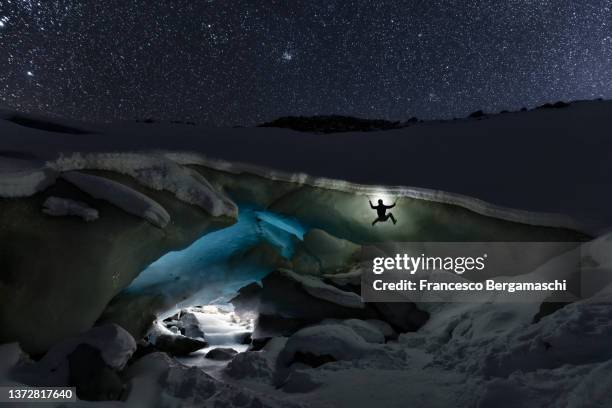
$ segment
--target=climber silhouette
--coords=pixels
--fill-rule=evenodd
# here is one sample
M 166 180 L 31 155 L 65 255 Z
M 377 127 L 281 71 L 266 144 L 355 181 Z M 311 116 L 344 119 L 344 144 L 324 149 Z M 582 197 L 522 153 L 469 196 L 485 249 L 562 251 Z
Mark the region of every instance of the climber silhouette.
M 389 206 L 383 204 L 383 200 L 379 198 L 378 202 L 378 206 L 374 206 L 370 199 L 369 201 L 370 207 L 376 210 L 378 217 L 372 222 L 372 226 L 379 222 L 385 222 L 390 218 L 395 225 L 397 221 L 391 212 L 387 213 L 387 209 L 395 207 L 396 203 Z

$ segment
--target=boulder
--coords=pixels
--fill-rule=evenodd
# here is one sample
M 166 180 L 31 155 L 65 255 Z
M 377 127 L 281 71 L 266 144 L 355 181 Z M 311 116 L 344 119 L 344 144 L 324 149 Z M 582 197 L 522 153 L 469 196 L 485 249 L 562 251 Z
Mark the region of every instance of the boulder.
M 249 315 L 257 312 L 259 308 L 261 291 L 262 293 L 262 288 L 260 284 L 254 282 L 245 286 L 238 290 L 238 294 L 229 301 L 233 306 L 236 314 L 241 317 Z
M 351 360 L 360 358 L 373 350 L 373 346 L 369 344 L 351 328 L 347 326 L 339 324 L 326 324 L 324 325 L 313 326 L 302 329 L 290 337 L 279 355 L 277 363 L 277 367 L 282 368 L 288 367 L 296 361 L 313 366 L 318 366 L 328 361 Z
M 190 338 L 182 335 L 160 334 L 155 339 L 154 345 L 158 350 L 163 351 L 176 356 L 184 356 L 206 347 L 209 346 L 207 342 L 203 340 Z
M 107 365 L 101 355 L 100 350 L 87 344 L 80 344 L 68 357 L 70 375 L 69 376 L 69 385 L 75 387 L 78 398 L 82 400 L 96 401 L 119 400 L 124 392 L 124 387 L 118 374 L 111 368 Z
M 193 338 L 205 340 L 205 334 L 201 328 L 199 321 L 197 317 L 194 313 L 187 312 L 182 314 L 179 321 L 180 323 L 179 328 L 182 334 L 188 337 Z
M 135 340 L 129 333 L 114 323 L 101 326 L 95 327 L 80 335 L 65 340 L 55 346 L 36 363 L 24 365 L 16 371 L 16 377 L 23 383 L 39 386 L 65 386 L 69 384 L 70 370 L 69 356 L 80 346 L 85 345 L 98 351 L 104 364 L 112 370 L 119 371 L 124 368 L 137 348 Z
M 231 348 L 227 348 L 219 347 L 211 350 L 204 356 L 209 359 L 222 361 L 227 360 L 231 360 L 238 352 Z
M 287 342 L 287 338 L 283 337 L 276 337 L 268 340 L 266 344 L 258 351 L 249 351 L 237 354 L 228 364 L 224 371 L 229 377 L 236 379 L 248 378 L 250 380 L 258 381 L 267 383 L 272 381 L 274 373 L 276 361 L 279 354 Z
M 154 353 L 144 357 L 126 370 L 125 377 L 133 385 L 125 406 L 150 407 L 165 407 L 169 406 L 200 407 L 248 407 L 293 408 L 301 405 L 284 400 L 280 400 L 268 393 L 257 393 L 243 387 L 239 388 L 228 383 L 220 382 L 197 367 L 187 367 L 177 362 L 163 353 Z

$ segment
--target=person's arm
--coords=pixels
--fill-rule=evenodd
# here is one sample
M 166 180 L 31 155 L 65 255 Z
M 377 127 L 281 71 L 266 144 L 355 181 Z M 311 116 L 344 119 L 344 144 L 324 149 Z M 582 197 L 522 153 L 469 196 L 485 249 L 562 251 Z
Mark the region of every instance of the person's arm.
M 370 206 L 372 209 L 376 209 L 375 208 L 372 203 L 370 199 L 369 202 Z
M 396 201 L 395 203 L 389 206 L 387 206 L 388 209 L 392 208 L 396 206 Z

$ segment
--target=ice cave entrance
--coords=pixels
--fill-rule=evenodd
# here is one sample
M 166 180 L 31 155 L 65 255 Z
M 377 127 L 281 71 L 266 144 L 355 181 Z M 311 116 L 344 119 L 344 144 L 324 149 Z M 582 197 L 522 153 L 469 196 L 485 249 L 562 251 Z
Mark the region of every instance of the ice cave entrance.
M 274 248 L 281 258 L 290 259 L 293 255 L 295 242 L 303 239 L 306 227 L 295 219 L 248 205 L 240 205 L 239 217 L 236 223 L 226 228 L 205 235 L 184 250 L 168 253 L 150 265 L 125 289 L 124 293 L 134 295 L 155 293 L 156 296 L 163 296 L 169 308 L 158 315 L 158 321 L 171 316 L 180 310 L 192 307 L 215 307 L 222 311 L 230 307 L 228 300 L 232 298 L 240 288 L 252 282 L 259 281 L 275 268 L 270 256 L 262 256 L 264 247 Z M 224 322 L 223 314 L 208 313 L 203 324 L 210 333 L 215 332 L 210 340 L 211 346 L 228 346 L 232 344 L 231 335 L 241 330 L 231 322 Z
M 164 312 L 160 318 L 175 313 L 178 309 L 194 305 L 203 305 L 226 302 L 242 287 L 252 282 L 260 280 L 274 268 L 273 264 L 258 256 L 256 249 L 266 245 L 276 249 L 282 258 L 289 259 L 293 256 L 295 242 L 302 239 L 307 228 L 295 219 L 265 210 L 258 209 L 248 205 L 240 205 L 239 217 L 236 223 L 226 228 L 205 235 L 183 250 L 168 253 L 147 267 L 124 291 L 133 294 L 155 291 L 169 299 L 183 299 L 177 302 L 175 307 Z

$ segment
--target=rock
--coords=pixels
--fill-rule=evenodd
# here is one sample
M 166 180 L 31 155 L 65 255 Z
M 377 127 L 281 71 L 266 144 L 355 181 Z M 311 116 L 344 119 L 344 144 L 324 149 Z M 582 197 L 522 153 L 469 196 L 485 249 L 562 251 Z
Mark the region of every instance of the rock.
M 301 276 L 290 270 L 277 270 L 266 276 L 262 281 L 263 287 L 260 295 L 259 316 L 256 322 L 253 338 L 270 337 L 290 335 L 301 328 L 321 321 L 328 318 L 346 319 L 351 318 L 372 318 L 377 317 L 377 313 L 370 307 L 366 307 L 358 294 L 345 291 L 326 283 L 314 276 Z
M 429 318 L 429 313 L 418 309 L 414 303 L 410 302 L 390 302 L 388 303 L 376 302 L 371 304 L 379 312 L 381 320 L 385 321 L 401 332 L 416 331 L 426 323 Z
M 240 344 L 245 345 L 249 345 L 253 343 L 252 333 L 248 332 L 246 332 L 242 338 Z
M 234 311 L 238 316 L 242 317 L 248 314 L 256 313 L 259 309 L 260 297 L 262 290 L 262 286 L 254 282 L 245 286 L 238 290 L 238 294 L 229 301 L 234 307 Z
M 100 350 L 87 344 L 80 344 L 76 348 L 68 357 L 70 375 L 69 376 L 69 385 L 76 387 L 76 394 L 80 400 L 96 401 L 119 400 L 124 390 L 124 387 L 117 373 L 107 365 L 101 355 Z
M 215 348 L 210 351 L 204 356 L 209 359 L 222 361 L 225 360 L 231 360 L 238 352 L 231 348 L 226 348 L 218 347 L 220 348 Z
M 251 380 L 262 381 L 267 382 L 272 380 L 274 371 L 273 366 L 261 351 L 246 351 L 248 352 L 239 353 L 230 361 L 225 369 L 225 373 L 230 377 L 238 380 L 247 378 Z
M 83 345 L 91 346 L 100 352 L 100 356 L 106 365 L 112 369 L 118 371 L 124 368 L 136 349 L 136 342 L 129 333 L 114 323 L 101 326 L 95 327 L 77 336 L 69 338 L 53 347 L 41 360 L 33 364 L 23 366 L 16 373 L 17 378 L 24 383 L 41 386 L 67 386 L 69 381 L 69 365 L 68 356 L 74 352 L 78 346 Z
M 264 348 L 264 347 L 271 339 L 271 337 L 261 337 L 259 338 L 253 338 L 251 342 L 251 346 L 249 347 L 249 351 L 258 351 Z
M 287 342 L 287 338 L 283 337 L 276 337 L 268 340 L 267 344 L 259 351 L 249 351 L 237 354 L 228 364 L 224 371 L 230 377 L 236 379 L 248 378 L 252 380 L 267 382 L 272 381 L 274 373 L 274 368 L 279 354 Z
M 181 333 L 186 336 L 192 338 L 200 339 L 205 340 L 205 334 L 200 327 L 200 324 L 198 319 L 194 313 L 186 312 L 181 315 L 180 320 L 180 325 Z
M 138 341 L 136 351 L 132 355 L 128 364 L 129 365 L 133 363 L 143 357 L 147 355 L 159 351 L 154 345 L 149 342 L 145 340 Z
M 284 400 L 279 400 L 269 394 L 255 393 L 243 387 L 239 388 L 230 384 L 221 382 L 212 377 L 199 368 L 184 366 L 163 353 L 154 353 L 144 357 L 126 370 L 125 377 L 133 385 L 125 406 L 150 407 L 172 406 L 191 407 L 248 407 L 293 408 L 301 405 Z
M 80 344 L 87 344 L 99 350 L 103 359 L 108 366 L 114 369 L 119 370 L 123 369 L 130 357 L 136 349 L 136 343 L 133 337 L 125 330 L 121 327 L 115 324 L 106 324 L 106 325 L 95 327 L 78 336 L 69 339 L 52 348 L 44 357 L 41 361 L 42 364 L 53 365 L 58 361 L 63 359 Z
M 359 358 L 373 350 L 372 346 L 370 345 L 352 329 L 344 325 L 336 324 L 323 325 L 313 326 L 302 329 L 290 337 L 279 355 L 278 364 L 281 367 L 287 367 L 296 361 L 296 354 L 299 357 L 311 356 L 318 359 L 315 363 L 319 365 L 326 360 L 330 361 L 345 360 L 350 360 Z M 298 361 L 304 363 L 308 361 Z
M 158 350 L 163 351 L 176 356 L 184 356 L 208 346 L 207 342 L 203 340 L 190 338 L 182 335 L 161 334 L 156 337 L 154 345 Z

